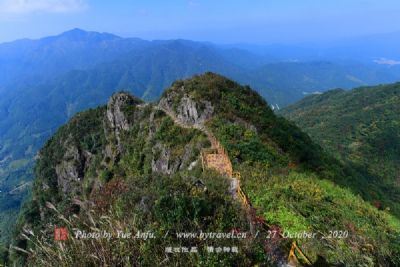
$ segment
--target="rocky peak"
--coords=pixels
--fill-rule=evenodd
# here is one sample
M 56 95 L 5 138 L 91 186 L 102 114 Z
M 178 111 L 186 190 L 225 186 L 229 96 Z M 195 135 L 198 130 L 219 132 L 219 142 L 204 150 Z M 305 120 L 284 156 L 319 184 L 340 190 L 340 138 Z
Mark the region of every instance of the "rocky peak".
M 129 129 L 130 125 L 129 121 L 124 111 L 127 107 L 141 103 L 141 101 L 135 98 L 129 94 L 121 92 L 122 93 L 117 93 L 112 96 L 109 101 L 107 105 L 107 111 L 106 115 L 110 128 L 116 131 L 127 130 Z
M 116 141 L 111 143 L 106 147 L 105 155 L 115 160 L 122 152 L 121 141 L 121 132 L 126 131 L 131 127 L 134 122 L 134 114 L 130 114 L 129 110 L 134 110 L 135 107 L 143 102 L 140 100 L 127 93 L 120 92 L 113 95 L 108 102 L 107 106 L 106 117 L 106 136 L 110 137 Z M 114 144 L 116 148 L 116 152 L 112 147 Z
M 163 97 L 159 102 L 159 107 L 171 114 L 180 122 L 183 124 L 191 126 L 196 125 L 203 125 L 205 121 L 211 118 L 214 112 L 214 108 L 210 102 L 206 100 L 196 100 L 188 94 L 184 93 L 180 98 L 178 91 L 171 91 Z M 181 92 L 186 90 L 182 87 Z

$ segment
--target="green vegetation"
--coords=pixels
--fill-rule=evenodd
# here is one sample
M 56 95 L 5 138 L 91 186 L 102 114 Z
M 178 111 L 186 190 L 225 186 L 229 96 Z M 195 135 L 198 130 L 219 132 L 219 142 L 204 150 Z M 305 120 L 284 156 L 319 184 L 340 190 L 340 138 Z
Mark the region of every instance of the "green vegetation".
M 247 177 L 243 181 L 243 185 L 254 205 L 259 208 L 259 213 L 265 217 L 270 224 L 279 225 L 284 232 L 297 233 L 304 231 L 310 233 L 316 233 L 318 238 L 312 239 L 299 239 L 298 242 L 310 259 L 316 260 L 318 256 L 322 256 L 329 262 L 342 262 L 350 266 L 364 264 L 368 266 L 377 264 L 376 259 L 385 258 L 392 264 L 396 265 L 399 261 L 400 241 L 398 237 L 400 230 L 400 221 L 364 202 L 359 196 L 355 196 L 349 190 L 341 188 L 326 180 L 321 179 L 312 174 L 300 173 L 292 170 L 287 174 L 283 175 L 276 171 L 272 171 L 261 167 L 254 171 L 248 171 L 249 169 L 243 168 L 242 176 Z M 330 231 L 338 231 L 339 234 L 349 235 L 345 238 L 330 238 L 335 232 Z
M 197 76 L 193 79 L 177 82 L 163 94 L 167 95 L 172 91 L 176 92 L 176 102 L 185 94 L 189 94 L 191 97 L 199 102 L 204 101 L 210 101 L 214 107 L 215 111 L 219 118 L 224 118 L 224 122 L 218 123 L 221 127 L 227 121 L 239 123 L 246 125 L 253 125 L 260 139 L 267 140 L 290 159 L 299 163 L 303 163 L 311 167 L 319 168 L 321 164 L 320 160 L 324 156 L 321 149 L 312 142 L 310 138 L 296 127 L 285 120 L 275 116 L 265 100 L 248 86 L 243 87 L 236 83 L 221 76 L 212 73 L 208 73 L 202 76 Z M 220 127 L 213 127 L 213 130 L 219 131 Z
M 399 76 L 399 69 L 357 64 L 349 64 L 325 62 L 287 62 L 287 55 L 285 51 L 280 59 L 274 57 L 273 61 L 285 61 L 271 64 L 271 58 L 252 54 L 247 51 L 183 40 L 150 42 L 138 39 L 123 38 L 105 33 L 87 32 L 76 29 L 57 36 L 36 40 L 24 40 L 0 45 L 0 189 L 3 193 L 12 190 L 22 182 L 30 182 L 34 179 L 33 168 L 35 157 L 40 149 L 59 127 L 68 121 L 76 113 L 105 103 L 110 95 L 119 90 L 126 90 L 146 100 L 157 100 L 166 87 L 170 86 L 173 81 L 208 71 L 215 71 L 243 83 L 249 84 L 275 107 L 287 105 L 301 98 L 305 93 L 339 87 L 348 88 L 365 84 L 373 84 L 395 81 Z M 18 197 L 0 196 L 0 201 L 7 209 L 0 208 L 0 213 L 8 214 L 8 208 L 17 211 L 28 191 L 21 191 Z
M 336 90 L 320 95 L 310 96 L 283 111 L 282 115 L 295 122 L 324 148 L 338 159 L 356 170 L 365 178 L 364 193 L 374 205 L 382 209 L 389 207 L 395 215 L 400 216 L 400 188 L 399 184 L 400 172 L 400 109 L 400 84 L 394 84 L 381 86 L 361 88 L 350 91 Z
M 202 171 L 199 156 L 201 149 L 211 146 L 206 136 L 199 130 L 178 127 L 163 111 L 156 111 L 151 104 L 138 107 L 137 102 L 128 102 L 119 107 L 123 112 L 112 127 L 104 107 L 80 113 L 58 131 L 42 149 L 35 170 L 36 177 L 32 200 L 26 204 L 19 218 L 13 245 L 20 247 L 4 257 L 19 265 L 38 266 L 55 266 L 62 262 L 67 266 L 96 266 L 104 263 L 111 266 L 134 265 L 152 266 L 161 264 L 165 266 L 237 266 L 270 265 L 265 253 L 268 243 L 258 239 L 230 240 L 178 239 L 176 232 L 229 232 L 233 229 L 248 233 L 249 227 L 245 212 L 229 192 L 229 180 L 210 171 Z M 400 264 L 400 222 L 386 211 L 379 210 L 353 191 L 362 181 L 358 174 L 327 154 L 298 128 L 283 118 L 277 117 L 262 98 L 248 87 L 243 87 L 216 74 L 209 73 L 176 83 L 162 96 L 171 98 L 171 109 L 182 110 L 181 97 L 191 97 L 199 114 L 210 104 L 215 112 L 206 124 L 227 150 L 236 170 L 241 171 L 242 187 L 260 215 L 283 232 L 310 231 L 320 236 L 328 236 L 330 231 L 347 231 L 347 238 L 311 239 L 292 237 L 283 240 L 278 249 L 286 258 L 291 241 L 295 240 L 314 263 L 320 259 L 331 264 L 396 266 Z M 66 226 L 72 234 L 77 229 L 95 232 L 109 231 L 152 232 L 156 238 L 147 240 L 137 239 L 100 239 L 92 241 L 71 239 L 61 244 L 53 241 L 53 226 Z M 239 246 L 239 254 L 210 254 L 203 249 L 208 245 L 221 246 Z M 165 247 L 198 246 L 199 254 L 165 254 Z
M 207 123 L 227 150 L 236 168 L 241 170 L 244 188 L 260 213 L 272 224 L 276 224 L 285 231 L 312 231 L 326 235 L 330 231 L 350 231 L 350 239 L 321 241 L 315 240 L 298 240 L 314 260 L 321 256 L 332 263 L 346 262 L 350 265 L 362 262 L 370 266 L 382 260 L 382 264 L 399 264 L 399 236 L 400 226 L 398 221 L 386 212 L 379 211 L 365 200 L 372 203 L 377 194 L 384 194 L 382 189 L 370 184 L 366 178 L 351 166 L 345 165 L 327 154 L 306 135 L 283 118 L 276 117 L 261 98 L 252 91 L 220 76 L 209 73 L 190 80 L 177 82 L 165 95 L 176 93 L 175 106 L 185 93 L 198 101 L 207 100 L 213 104 L 217 114 Z M 373 251 L 366 252 L 366 248 L 373 248 Z
M 127 264 L 154 265 L 165 261 L 165 246 L 199 247 L 199 254 L 171 255 L 167 263 L 171 266 L 200 262 L 206 265 L 221 264 L 225 266 L 234 265 L 249 265 L 267 261 L 262 254 L 260 244 L 250 244 L 242 240 L 222 240 L 178 239 L 175 235 L 180 232 L 229 232 L 233 229 L 247 229 L 245 216 L 237 203 L 233 201 L 227 191 L 229 186 L 226 179 L 213 173 L 202 174 L 200 165 L 191 171 L 187 171 L 189 163 L 197 160 L 202 146 L 208 146 L 209 142 L 199 131 L 177 127 L 169 117 L 158 110 L 150 120 L 152 107 L 148 106 L 125 114 L 141 122 L 133 124 L 129 131 L 123 132 L 119 139 L 124 151 L 116 158 L 106 160 L 107 155 L 103 154 L 106 145 L 111 145 L 115 154 L 117 149 L 115 133 L 105 123 L 105 108 L 100 108 L 79 114 L 59 130 L 41 151 L 41 157 L 36 167 L 36 179 L 34 189 L 35 201 L 31 201 L 24 207 L 18 223 L 17 233 L 25 233 L 29 238 L 27 243 L 25 237 L 16 236 L 13 244 L 26 250 L 33 249 L 28 262 L 23 252 L 13 251 L 11 257 L 14 263 L 32 265 L 58 265 L 60 257 L 66 266 L 79 265 L 95 265 L 104 264 L 103 257 L 109 265 Z M 49 224 L 68 226 L 71 232 L 76 228 L 88 231 L 95 229 L 107 230 L 115 234 L 117 230 L 152 233 L 158 238 L 147 240 L 126 240 L 114 239 L 110 241 L 97 240 L 93 243 L 85 241 L 67 242 L 62 246 L 42 247 L 43 242 L 52 242 L 52 229 L 45 226 Z M 56 173 L 57 166 L 66 161 L 70 161 L 69 152 L 73 146 L 84 154 L 90 152 L 93 158 L 84 168 L 84 180 L 80 186 L 77 182 L 67 193 L 61 190 Z M 171 169 L 172 175 L 157 174 L 152 169 L 152 163 L 163 157 L 161 154 L 166 152 L 169 156 L 168 165 L 179 167 L 182 171 Z M 239 254 L 208 254 L 205 247 L 212 246 L 240 246 Z M 73 198 L 92 201 L 96 204 L 93 210 L 74 204 Z M 36 233 L 43 231 L 47 235 L 31 236 L 22 229 L 29 229 Z M 55 208 L 48 209 L 48 202 L 54 203 Z M 98 252 L 98 245 L 109 248 Z M 39 210 L 43 212 L 44 220 L 40 219 Z M 81 163 L 73 161 L 77 168 Z M 163 238 L 167 231 L 171 231 L 167 237 Z M 155 130 L 149 138 L 150 129 Z M 50 187 L 43 191 L 44 184 Z M 196 184 L 201 179 L 201 185 Z
M 107 184 L 98 194 L 105 196 L 109 190 L 118 195 L 107 203 L 107 208 L 100 213 L 98 210 L 81 210 L 82 216 L 68 218 L 69 228 L 72 233 L 72 227 L 91 232 L 98 232 L 107 231 L 115 236 L 110 239 L 99 239 L 92 242 L 84 240 L 69 240 L 60 247 L 59 243 L 52 247 L 48 247 L 46 253 L 39 247 L 34 246 L 35 254 L 31 255 L 30 263 L 33 267 L 39 265 L 56 266 L 61 262 L 66 266 L 93 266 L 108 264 L 112 266 L 121 265 L 130 265 L 153 266 L 162 263 L 169 266 L 183 265 L 192 266 L 200 263 L 206 266 L 212 266 L 216 263 L 220 266 L 228 266 L 237 265 L 246 266 L 265 261 L 262 255 L 257 255 L 257 244 L 247 244 L 239 240 L 220 240 L 178 239 L 175 233 L 186 232 L 229 232 L 234 228 L 240 228 L 245 229 L 246 223 L 238 205 L 224 192 L 228 185 L 225 179 L 211 173 L 201 177 L 207 189 L 206 191 L 196 189 L 191 180 L 184 176 L 179 175 L 169 176 L 138 176 L 122 180 L 115 180 Z M 209 254 L 206 250 L 206 246 L 233 246 L 240 246 L 241 250 L 239 254 Z M 155 238 L 143 239 L 116 239 L 117 231 L 129 232 L 135 235 L 139 233 L 151 233 Z M 184 247 L 188 248 L 197 247 L 200 253 L 185 253 L 165 255 L 165 247 Z M 35 237 L 30 236 L 31 240 L 35 243 Z M 66 222 L 59 220 L 58 225 Z
M 250 164 L 254 162 L 260 163 L 266 165 L 270 164 L 287 165 L 289 161 L 288 157 L 284 154 L 277 151 L 277 147 L 272 142 L 268 143 L 263 143 L 261 138 L 254 129 L 247 129 L 244 125 L 230 123 L 225 119 L 217 117 L 212 121 L 211 127 L 220 138 L 220 142 L 223 143 L 225 148 L 230 152 L 230 156 L 237 162 L 241 162 Z

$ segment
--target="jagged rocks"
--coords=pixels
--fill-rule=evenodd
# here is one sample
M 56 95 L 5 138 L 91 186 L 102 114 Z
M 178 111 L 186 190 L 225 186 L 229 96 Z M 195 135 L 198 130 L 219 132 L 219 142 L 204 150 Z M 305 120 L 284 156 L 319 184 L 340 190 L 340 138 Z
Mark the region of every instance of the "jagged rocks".
M 132 111 L 134 111 L 134 107 L 142 102 L 134 97 L 127 93 L 117 93 L 112 96 L 109 101 L 107 105 L 106 118 L 106 134 L 109 138 L 115 140 L 112 145 L 115 145 L 117 151 L 114 151 L 112 147 L 108 145 L 104 152 L 106 156 L 112 159 L 116 159 L 118 155 L 123 152 L 123 148 L 121 145 L 121 132 L 129 130 L 129 129 L 134 122 L 134 115 Z
M 122 130 L 128 130 L 130 126 L 129 120 L 124 112 L 124 108 L 139 103 L 135 98 L 130 95 L 126 93 L 117 93 L 112 96 L 109 101 L 107 105 L 107 112 L 106 114 L 110 128 L 118 132 Z
M 181 171 L 186 169 L 191 170 L 197 165 L 197 155 L 194 156 L 194 149 L 200 150 L 199 145 L 194 146 L 193 144 L 189 144 L 185 145 L 184 149 L 182 154 L 177 157 L 173 157 L 171 149 L 167 147 L 161 143 L 157 143 L 152 149 L 153 154 L 152 167 L 152 172 L 156 173 L 169 175 L 178 171 Z M 196 161 L 193 161 L 193 157 L 196 157 Z
M 75 193 L 79 191 L 80 187 L 75 185 L 75 184 L 83 179 L 84 173 L 84 167 L 86 160 L 85 158 L 76 146 L 67 146 L 67 148 L 62 161 L 55 167 L 57 176 L 57 183 L 59 187 L 64 194 Z
M 152 151 L 153 151 L 152 170 L 152 172 L 164 174 L 171 174 L 172 172 L 170 165 L 170 158 L 171 150 L 167 148 L 161 144 L 157 144 L 157 145 L 153 147 Z
M 177 114 L 177 118 L 187 124 L 203 124 L 206 120 L 210 118 L 213 112 L 213 108 L 210 102 L 206 101 L 204 101 L 200 102 L 204 105 L 204 109 L 200 109 L 198 104 L 189 97 L 188 96 L 184 96 L 181 100 L 176 112 Z
M 214 109 L 210 101 L 202 100 L 198 102 L 186 94 L 179 98 L 174 92 L 169 94 L 162 98 L 159 102 L 159 107 L 168 112 L 174 115 L 177 120 L 182 123 L 189 126 L 198 125 L 203 125 L 205 121 L 211 118 L 213 114 Z

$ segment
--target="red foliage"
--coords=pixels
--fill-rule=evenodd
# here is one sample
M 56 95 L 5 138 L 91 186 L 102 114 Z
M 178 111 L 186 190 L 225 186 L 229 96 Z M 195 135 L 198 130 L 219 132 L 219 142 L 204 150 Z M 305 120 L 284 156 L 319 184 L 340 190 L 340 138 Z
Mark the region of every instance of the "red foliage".
M 258 224 L 262 225 L 265 224 L 265 219 L 259 216 L 256 216 L 254 220 L 255 223 Z
M 291 169 L 293 169 L 297 167 L 297 164 L 292 162 L 289 162 L 288 167 Z
M 95 208 L 100 211 L 106 211 L 116 199 L 119 195 L 127 191 L 127 186 L 123 180 L 121 179 L 113 179 L 99 189 L 92 192 L 91 197 L 92 198 L 95 205 Z
M 374 201 L 373 204 L 377 209 L 382 209 L 382 203 L 379 201 Z

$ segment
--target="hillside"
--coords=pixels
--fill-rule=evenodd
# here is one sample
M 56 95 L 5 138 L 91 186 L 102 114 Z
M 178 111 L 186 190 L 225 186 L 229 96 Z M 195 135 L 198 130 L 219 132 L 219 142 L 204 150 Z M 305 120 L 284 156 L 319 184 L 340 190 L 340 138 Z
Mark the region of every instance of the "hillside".
M 135 38 L 124 38 L 106 33 L 89 32 L 76 29 L 58 35 L 35 40 L 26 39 L 0 44 L 0 239 L 0 243 L 9 238 L 8 224 L 12 224 L 22 201 L 28 194 L 33 177 L 33 165 L 38 151 L 56 130 L 78 112 L 95 107 L 105 102 L 114 92 L 125 90 L 147 101 L 153 101 L 159 98 L 163 92 L 173 81 L 209 71 L 216 72 L 244 84 L 249 84 L 275 108 L 282 107 L 299 99 L 306 94 L 340 86 L 346 88 L 357 86 L 398 80 L 400 73 L 396 67 L 379 66 L 375 64 L 332 62 L 327 59 L 318 59 L 315 63 L 311 57 L 307 61 L 295 62 L 290 61 L 293 55 L 282 55 L 280 49 L 274 47 L 274 57 L 251 52 L 241 48 L 184 40 L 168 40 L 148 41 Z
M 371 185 L 371 191 L 375 191 L 376 205 L 384 209 L 389 203 L 381 203 L 381 198 L 391 202 L 390 206 L 394 208 L 393 212 L 398 216 L 400 215 L 399 203 L 400 199 L 400 90 L 400 83 L 395 84 L 360 88 L 349 91 L 339 90 L 330 91 L 321 95 L 315 95 L 307 97 L 303 100 L 283 110 L 281 114 L 293 121 L 323 147 L 341 161 L 350 164 L 366 177 Z M 376 193 L 378 187 L 382 193 Z
M 177 81 L 165 92 L 157 103 L 146 104 L 126 93 L 115 94 L 105 106 L 79 113 L 57 131 L 41 150 L 36 166 L 32 201 L 26 204 L 18 221 L 18 231 L 13 244 L 20 249 L 11 249 L 10 259 L 19 264 L 55 266 L 61 262 L 67 266 L 108 264 L 113 265 L 216 266 L 243 266 L 281 264 L 286 261 L 292 241 L 296 242 L 311 261 L 319 264 L 382 265 L 398 264 L 400 222 L 385 211 L 379 210 L 352 192 L 356 189 L 343 186 L 343 181 L 349 178 L 344 166 L 329 156 L 305 134 L 287 120 L 276 116 L 265 101 L 254 91 L 216 74 L 208 73 L 191 79 Z M 66 226 L 71 233 L 78 229 L 96 233 L 122 231 L 154 233 L 155 239 L 101 239 L 87 240 L 70 237 L 69 241 L 53 243 L 54 226 Z M 229 171 L 224 174 L 216 169 L 202 168 L 203 153 L 216 146 L 216 142 L 222 146 L 217 149 L 227 155 L 233 170 L 241 172 L 239 178 Z M 233 230 L 248 234 L 246 239 L 179 239 L 176 232 L 231 232 Z M 267 229 L 285 233 L 313 232 L 317 237 L 312 239 L 280 237 L 269 239 Z M 167 246 L 199 247 L 199 253 L 168 254 L 164 251 Z M 233 246 L 240 248 L 238 253 L 206 253 L 205 246 Z M 243 205 L 239 200 L 238 183 L 247 196 Z M 347 231 L 348 236 L 329 236 L 331 231 Z M 254 218 L 265 223 L 255 225 Z M 254 230 L 259 230 L 260 236 L 254 235 Z

